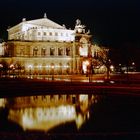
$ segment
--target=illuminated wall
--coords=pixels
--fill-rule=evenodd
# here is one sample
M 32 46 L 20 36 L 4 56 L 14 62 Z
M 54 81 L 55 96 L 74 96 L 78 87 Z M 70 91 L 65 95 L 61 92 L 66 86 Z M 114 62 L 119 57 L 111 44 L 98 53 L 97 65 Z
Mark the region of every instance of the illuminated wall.
M 48 41 L 69 42 L 74 41 L 74 39 L 75 31 L 70 29 L 66 29 L 66 27 L 64 26 L 58 25 L 60 24 L 55 23 L 46 17 L 43 18 L 29 21 L 28 21 L 24 18 L 22 22 L 17 25 L 13 27 L 8 29 L 8 39 L 11 40 L 18 40 L 35 41 Z
M 0 60 L 0 64 L 3 65 L 3 60 L 6 62 L 10 70 L 9 74 L 13 74 L 13 70 L 17 73 L 23 75 L 46 75 L 79 74 L 85 74 L 89 73 L 89 69 L 98 69 L 93 72 L 99 71 L 103 72 L 107 70 L 102 68 L 103 64 L 98 58 L 101 57 L 105 58 L 107 54 L 101 53 L 103 49 L 96 45 L 92 45 L 92 35 L 90 35 L 90 31 L 85 29 L 85 25 L 81 24 L 81 20 L 76 20 L 75 30 L 67 29 L 63 24 L 62 26 L 50 20 L 44 15 L 44 18 L 33 20 L 27 21 L 25 19 L 20 23 L 8 29 L 8 36 L 9 42 L 5 43 L 4 50 L 4 57 Z M 92 61 L 88 59 L 91 55 Z
M 4 47 L 2 43 L 0 43 L 0 56 L 4 56 Z

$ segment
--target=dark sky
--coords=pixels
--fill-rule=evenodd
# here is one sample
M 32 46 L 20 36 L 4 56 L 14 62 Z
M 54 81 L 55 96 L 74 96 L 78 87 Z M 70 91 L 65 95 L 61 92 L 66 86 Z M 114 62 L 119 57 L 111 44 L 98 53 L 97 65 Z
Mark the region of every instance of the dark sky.
M 115 47 L 120 46 L 127 43 L 134 44 L 140 44 L 140 0 L 1 0 L 0 5 L 0 33 L 1 37 L 6 37 L 6 30 L 8 26 L 12 26 L 20 22 L 24 16 L 28 20 L 42 18 L 44 13 L 47 13 L 48 18 L 60 24 L 64 24 L 68 27 L 74 28 L 75 22 L 77 18 L 81 19 L 83 24 L 85 24 L 91 31 L 93 35 L 93 39 L 96 43 L 108 46 Z

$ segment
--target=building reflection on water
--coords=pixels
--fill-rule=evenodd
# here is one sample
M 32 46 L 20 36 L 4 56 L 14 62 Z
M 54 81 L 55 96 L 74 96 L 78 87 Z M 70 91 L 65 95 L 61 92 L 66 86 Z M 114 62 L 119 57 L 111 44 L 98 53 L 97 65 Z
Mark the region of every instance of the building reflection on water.
M 78 129 L 89 119 L 90 115 L 89 109 L 90 107 L 93 103 L 97 103 L 97 96 L 95 95 L 81 94 L 79 95 L 47 95 L 19 97 L 14 98 L 2 99 L 1 99 L 0 103 L 1 107 L 7 107 L 9 111 L 8 115 L 8 119 L 13 122 L 19 125 L 23 128 L 24 131 L 29 130 L 49 131 L 49 130 L 61 125 L 68 123 L 74 122 L 76 125 L 77 129 Z

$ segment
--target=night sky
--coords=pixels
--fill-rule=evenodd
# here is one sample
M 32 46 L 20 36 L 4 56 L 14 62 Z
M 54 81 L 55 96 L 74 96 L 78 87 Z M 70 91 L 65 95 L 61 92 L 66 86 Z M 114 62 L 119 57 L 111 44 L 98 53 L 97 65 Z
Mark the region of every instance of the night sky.
M 77 18 L 81 19 L 82 23 L 86 25 L 90 29 L 93 36 L 93 41 L 98 44 L 114 48 L 125 48 L 126 46 L 138 48 L 140 45 L 140 0 L 1 0 L 0 7 L 0 36 L 6 40 L 6 30 L 8 26 L 12 26 L 17 24 L 21 22 L 22 18 L 26 18 L 28 20 L 36 19 L 38 18 L 42 18 L 45 12 L 47 13 L 47 17 L 55 22 L 61 24 L 65 24 L 69 28 L 74 28 L 75 22 Z

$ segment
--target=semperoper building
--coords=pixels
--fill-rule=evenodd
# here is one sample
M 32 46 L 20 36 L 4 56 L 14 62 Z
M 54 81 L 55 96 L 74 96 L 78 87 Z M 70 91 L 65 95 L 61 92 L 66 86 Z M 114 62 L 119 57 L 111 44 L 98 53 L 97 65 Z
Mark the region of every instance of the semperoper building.
M 24 17 L 22 22 L 8 29 L 8 40 L 3 46 L 4 50 L 4 54 L 0 61 L 5 58 L 7 64 L 9 68 L 14 69 L 23 69 L 25 74 L 41 75 L 60 74 L 86 74 L 89 70 L 93 70 L 93 66 L 95 73 L 97 70 L 101 72 L 106 70 L 104 64 L 96 59 L 98 56 L 106 57 L 106 54 L 102 53 L 102 49 L 96 45 L 93 45 L 92 39 L 92 35 L 91 35 L 89 30 L 87 30 L 85 25 L 83 25 L 79 19 L 76 20 L 75 29 L 67 29 L 65 25 L 60 25 L 47 18 L 45 13 L 43 18 L 27 21 Z

